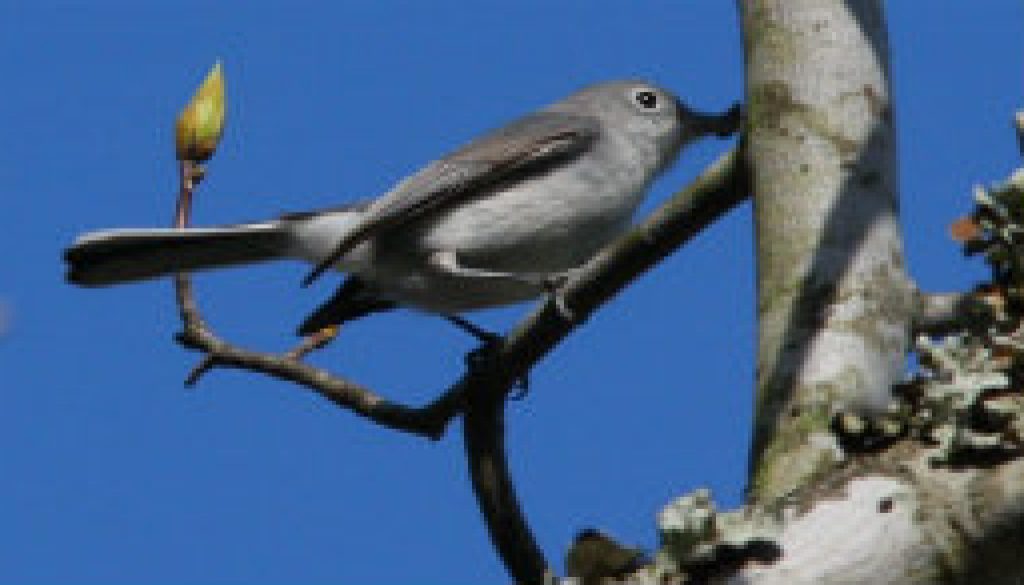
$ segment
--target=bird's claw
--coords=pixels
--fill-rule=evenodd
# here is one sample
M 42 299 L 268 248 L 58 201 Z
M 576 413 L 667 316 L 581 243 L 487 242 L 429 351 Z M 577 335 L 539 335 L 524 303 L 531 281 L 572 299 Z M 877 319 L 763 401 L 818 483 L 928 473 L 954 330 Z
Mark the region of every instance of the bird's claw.
M 296 361 L 301 361 L 305 356 L 330 344 L 337 336 L 340 330 L 339 326 L 331 325 L 324 328 L 307 336 L 295 347 L 285 354 L 285 358 Z
M 571 271 L 544 276 L 541 285 L 561 317 L 570 322 L 575 320 L 573 311 L 568 307 L 564 292 L 566 286 L 572 275 Z

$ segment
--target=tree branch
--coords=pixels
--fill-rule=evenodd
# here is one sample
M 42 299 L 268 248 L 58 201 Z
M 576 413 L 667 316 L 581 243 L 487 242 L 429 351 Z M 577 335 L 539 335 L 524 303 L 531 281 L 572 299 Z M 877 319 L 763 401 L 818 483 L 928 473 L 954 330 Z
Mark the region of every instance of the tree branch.
M 175 280 L 176 298 L 184 328 L 177 338 L 180 344 L 207 354 L 188 379 L 192 382 L 213 367 L 228 367 L 260 373 L 310 388 L 338 405 L 381 426 L 437 440 L 453 418 L 464 412 L 467 459 L 477 500 L 494 544 L 511 576 L 521 583 L 539 583 L 551 573 L 519 506 L 504 452 L 503 403 L 513 384 L 604 303 L 691 238 L 748 197 L 747 171 L 737 148 L 724 155 L 696 179 L 643 221 L 576 272 L 559 292 L 563 302 L 549 300 L 508 334 L 486 364 L 469 372 L 434 401 L 419 409 L 388 401 L 370 390 L 289 357 L 247 350 L 220 339 L 203 321 L 194 298 L 189 277 L 180 274 Z M 197 167 L 182 162 L 182 188 L 175 225 L 185 228 L 193 189 L 199 176 Z M 567 319 L 559 303 L 570 309 L 573 319 Z
M 362 386 L 331 374 L 324 370 L 284 356 L 244 349 L 221 339 L 206 326 L 192 322 L 185 325 L 184 329 L 176 338 L 183 346 L 206 353 L 206 357 L 188 378 L 193 381 L 210 368 L 223 367 L 239 369 L 262 374 L 311 389 L 337 405 L 380 426 L 436 440 L 442 436 L 453 411 L 446 401 L 440 400 L 420 409 L 393 402 Z
M 493 544 L 511 577 L 519 584 L 540 584 L 552 573 L 520 507 L 506 459 L 504 444 L 504 411 L 506 402 L 503 398 L 484 393 L 469 395 L 465 410 L 463 427 L 467 461 L 474 493 Z
M 308 365 L 289 356 L 247 350 L 221 339 L 204 321 L 194 297 L 190 276 L 179 274 L 174 277 L 175 297 L 183 327 L 175 339 L 185 347 L 203 352 L 205 358 L 190 374 L 186 383 L 191 386 L 205 373 L 215 367 L 229 367 L 263 374 L 311 389 L 338 405 L 381 426 L 436 440 L 441 437 L 448 422 L 453 415 L 446 400 L 441 399 L 423 408 L 415 408 L 392 402 L 359 385 L 332 375 L 321 369 Z M 175 227 L 184 228 L 188 225 L 194 189 L 203 176 L 201 168 L 196 162 L 186 160 L 180 162 L 179 170 L 180 188 L 174 220 Z

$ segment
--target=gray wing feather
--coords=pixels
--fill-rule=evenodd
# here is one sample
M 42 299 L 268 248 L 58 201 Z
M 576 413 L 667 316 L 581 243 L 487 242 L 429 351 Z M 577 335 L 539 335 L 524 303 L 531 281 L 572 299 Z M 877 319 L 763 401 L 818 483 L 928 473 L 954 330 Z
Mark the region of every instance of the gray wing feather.
M 304 284 L 308 284 L 346 253 L 366 239 L 430 212 L 474 196 L 485 196 L 496 185 L 519 181 L 546 171 L 558 164 L 574 158 L 586 151 L 598 137 L 599 127 L 594 118 L 554 112 L 541 112 L 532 114 L 484 136 L 441 159 L 430 164 L 400 183 L 388 193 L 372 203 L 354 228 L 339 241 L 333 253 L 322 261 L 305 279 Z

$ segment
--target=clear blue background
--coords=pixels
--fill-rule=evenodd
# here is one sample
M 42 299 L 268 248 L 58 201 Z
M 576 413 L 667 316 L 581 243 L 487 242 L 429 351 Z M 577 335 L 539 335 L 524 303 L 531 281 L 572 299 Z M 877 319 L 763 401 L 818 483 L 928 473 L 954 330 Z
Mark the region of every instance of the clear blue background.
M 697 108 L 723 109 L 742 94 L 740 44 L 733 2 L 409 2 L 265 3 L 34 3 L 6 0 L 0 8 L 0 210 L 0 296 L 5 332 L 0 340 L 0 581 L 24 583 L 471 583 L 507 581 L 486 537 L 468 485 L 458 428 L 436 444 L 376 428 L 304 390 L 249 374 L 217 371 L 190 392 L 180 382 L 197 358 L 172 343 L 178 324 L 168 280 L 108 290 L 81 290 L 64 285 L 59 252 L 81 231 L 110 226 L 165 225 L 170 219 L 175 187 L 171 129 L 173 118 L 216 57 L 224 59 L 229 89 L 229 130 L 199 195 L 196 222 L 215 223 L 258 218 L 378 194 L 419 165 L 483 130 L 597 80 L 645 76 L 676 90 Z M 556 564 L 577 529 L 595 525 L 632 544 L 655 546 L 654 515 L 671 497 L 709 485 L 724 506 L 741 501 L 750 419 L 754 306 L 750 206 L 729 216 L 612 303 L 535 370 L 531 397 L 510 406 L 509 450 L 522 501 L 545 551 Z M 1019 162 L 1009 118 L 1022 101 L 1024 9 L 1019 1 L 891 3 L 890 13 L 907 248 L 911 270 L 926 289 L 964 288 L 983 274 L 977 262 L 965 263 L 945 232 L 949 221 L 969 208 L 970 185 L 1002 178 Z M 316 361 L 398 399 L 421 404 L 457 378 L 472 341 L 436 319 L 397 312 L 353 325 Z M 328 278 L 310 291 L 298 288 L 304 267 L 278 264 L 197 277 L 204 312 L 221 332 L 257 347 L 280 350 L 290 346 L 293 327 L 334 285 Z M 696 148 L 655 188 L 647 212 L 727 146 L 713 140 Z M 507 328 L 526 308 L 480 315 L 490 327 Z

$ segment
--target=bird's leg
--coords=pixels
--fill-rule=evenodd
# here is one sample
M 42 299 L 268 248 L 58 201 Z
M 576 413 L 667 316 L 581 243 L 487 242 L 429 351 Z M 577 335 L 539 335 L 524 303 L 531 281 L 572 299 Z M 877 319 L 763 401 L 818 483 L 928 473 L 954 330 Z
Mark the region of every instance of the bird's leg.
M 471 373 L 480 371 L 487 368 L 494 359 L 504 337 L 485 329 L 458 315 L 447 314 L 442 316 L 445 320 L 466 332 L 481 342 L 479 347 L 469 352 L 466 357 L 466 364 Z M 515 380 L 513 384 L 517 391 L 510 396 L 510 400 L 520 400 L 528 394 L 529 388 L 529 377 L 525 375 Z
M 430 260 L 431 265 L 445 274 L 458 277 L 477 278 L 503 279 L 514 283 L 523 284 L 544 290 L 553 301 L 560 315 L 568 321 L 574 321 L 573 313 L 566 303 L 563 292 L 565 284 L 573 274 L 573 270 L 555 274 L 545 273 L 512 273 L 469 267 L 459 264 L 456 252 L 452 250 L 441 250 L 431 255 Z
M 551 273 L 539 276 L 539 284 L 544 290 L 560 316 L 568 322 L 574 322 L 576 319 L 575 314 L 572 309 L 568 307 L 565 295 L 565 288 L 567 284 L 582 268 L 578 267 L 557 273 Z
M 307 355 L 326 346 L 336 338 L 339 332 L 340 327 L 332 325 L 324 328 L 312 334 L 307 336 L 294 348 L 286 353 L 286 357 L 297 361 L 303 358 Z
M 565 272 L 548 275 L 542 280 L 542 285 L 549 298 L 553 303 L 558 313 L 568 322 L 572 322 L 576 319 L 573 312 L 568 306 L 565 298 L 564 291 L 565 285 L 570 279 L 574 271 L 570 270 Z

